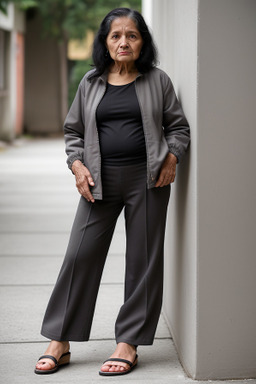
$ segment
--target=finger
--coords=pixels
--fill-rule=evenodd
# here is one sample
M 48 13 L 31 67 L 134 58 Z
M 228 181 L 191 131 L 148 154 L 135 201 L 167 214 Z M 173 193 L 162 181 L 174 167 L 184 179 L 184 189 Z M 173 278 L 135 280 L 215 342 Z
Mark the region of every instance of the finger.
M 93 186 L 94 186 L 94 182 L 90 172 L 87 168 L 85 174 L 85 175 L 87 179 L 89 184 Z
M 87 200 L 93 202 L 95 201 L 91 192 L 88 184 L 87 184 L 85 188 L 86 196 Z M 89 177 L 88 180 L 88 182 L 91 186 L 94 186 L 94 183 L 92 177 Z
M 92 193 L 82 193 L 82 196 L 89 202 L 90 202 L 94 203 L 95 201 L 95 200 L 91 194 Z
M 161 185 L 163 181 L 163 180 L 160 176 L 155 185 L 156 188 L 161 186 Z
M 176 173 L 172 173 L 174 174 L 171 174 L 170 179 L 170 183 L 173 183 L 175 180 Z
M 161 188 L 169 184 L 167 180 L 165 180 L 161 183 L 160 188 Z
M 91 191 L 81 194 L 86 198 L 88 202 L 94 202 L 95 201 L 91 193 L 89 192 Z
M 159 179 L 156 184 L 155 187 L 163 187 L 168 185 L 172 183 L 172 181 L 173 183 L 175 178 L 173 176 L 171 177 L 169 176 L 162 179 Z
M 162 170 L 160 174 L 156 184 L 155 187 L 160 187 L 164 186 L 168 176 L 167 175 L 166 171 Z
M 92 186 L 94 186 L 94 182 L 91 176 L 88 176 L 87 179 L 88 179 L 88 183 Z
M 89 203 L 89 201 L 93 202 L 95 201 L 92 195 L 88 186 L 88 184 L 87 184 L 82 187 L 81 185 L 78 189 L 78 190 L 81 195 L 86 198 Z

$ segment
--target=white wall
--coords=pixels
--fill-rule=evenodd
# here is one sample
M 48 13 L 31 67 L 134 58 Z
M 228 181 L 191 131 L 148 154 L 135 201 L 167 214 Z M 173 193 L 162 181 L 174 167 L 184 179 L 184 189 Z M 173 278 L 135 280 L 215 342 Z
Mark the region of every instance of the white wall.
M 256 35 L 256 2 L 252 0 L 144 0 L 143 10 L 151 3 L 151 15 L 144 13 L 150 23 L 161 54 L 161 67 L 170 74 L 191 126 L 191 148 L 183 163 L 178 166 L 178 175 L 172 193 L 166 237 L 165 293 L 163 309 L 184 368 L 191 377 L 198 379 L 215 379 L 256 377 L 255 353 L 256 347 L 256 303 L 255 299 L 256 285 L 255 229 L 256 215 L 256 181 L 253 155 L 256 138 L 254 111 L 256 104 L 256 78 L 255 73 L 256 51 L 255 47 Z
M 256 377 L 256 333 L 255 329 L 256 319 L 256 280 L 255 276 L 256 266 L 255 230 L 256 216 L 256 200 L 255 151 L 256 135 L 255 118 L 256 96 L 256 77 L 255 73 L 256 53 L 256 2 L 252 0 L 205 0 L 200 2 L 199 44 L 198 109 L 198 183 L 198 300 L 198 357 L 197 376 L 202 377 L 212 376 L 215 371 L 220 378 L 233 377 Z
M 164 303 L 163 310 L 184 367 L 187 372 L 194 372 L 196 365 L 196 354 L 197 291 L 197 239 L 196 234 L 197 216 L 196 212 L 197 208 L 197 133 L 196 129 L 197 121 L 197 0 L 184 1 L 166 0 L 151 1 L 152 19 L 145 13 L 146 20 L 150 23 L 159 52 L 160 67 L 168 72 L 173 82 L 176 92 L 180 100 L 191 127 L 191 136 L 192 144 L 188 154 L 182 163 L 178 165 L 178 173 L 175 183 L 172 187 L 171 202 L 170 202 L 166 236 L 165 280 Z M 148 6 L 148 0 L 143 3 L 144 8 Z

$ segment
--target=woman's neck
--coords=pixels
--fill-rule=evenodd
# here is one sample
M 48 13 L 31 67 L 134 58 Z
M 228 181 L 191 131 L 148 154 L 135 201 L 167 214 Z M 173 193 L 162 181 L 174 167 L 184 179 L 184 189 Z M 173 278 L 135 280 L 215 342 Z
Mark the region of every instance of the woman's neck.
M 113 85 L 124 85 L 129 83 L 135 80 L 138 74 L 138 71 L 134 64 L 130 65 L 121 63 L 121 65 L 115 63 L 110 67 L 108 75 L 108 82 Z
M 134 73 L 138 73 L 138 71 L 134 63 L 135 62 L 129 63 L 117 63 L 115 62 L 110 68 L 110 69 L 109 73 L 113 73 L 117 74 L 121 76 L 134 75 Z

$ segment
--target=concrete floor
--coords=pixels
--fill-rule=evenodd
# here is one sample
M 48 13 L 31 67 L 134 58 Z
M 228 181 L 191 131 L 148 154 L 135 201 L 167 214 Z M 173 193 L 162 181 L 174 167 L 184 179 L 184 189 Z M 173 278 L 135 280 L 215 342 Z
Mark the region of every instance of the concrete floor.
M 106 381 L 127 383 L 133 382 L 185 384 L 195 382 L 186 376 L 179 362 L 170 334 L 163 317 L 161 316 L 154 345 L 150 347 L 139 347 L 139 366 L 130 374 L 123 377 L 107 378 L 97 375 L 102 362 L 111 354 L 115 346 L 114 335 L 114 321 L 123 298 L 123 281 L 125 240 L 123 215 L 119 219 L 104 273 L 98 299 L 90 342 L 86 343 L 71 343 L 72 358 L 70 366 L 62 369 L 57 374 L 44 376 L 35 375 L 33 371 L 36 360 L 46 350 L 47 340 L 40 335 L 40 328 L 43 315 L 60 267 L 66 247 L 79 196 L 75 188 L 74 177 L 65 164 L 64 144 L 62 139 L 18 140 L 11 146 L 0 146 L 0 318 L 1 322 L 0 333 L 0 383 L 20 383 L 98 383 Z M 242 381 L 226 381 L 227 384 L 236 383 L 256 384 L 256 379 Z

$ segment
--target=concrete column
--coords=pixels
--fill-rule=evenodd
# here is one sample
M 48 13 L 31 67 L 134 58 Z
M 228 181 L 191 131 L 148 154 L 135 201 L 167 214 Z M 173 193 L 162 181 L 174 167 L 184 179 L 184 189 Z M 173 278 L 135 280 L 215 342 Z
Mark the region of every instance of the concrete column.
M 4 47 L 3 51 L 4 57 L 4 88 L 0 92 L 0 139 L 10 141 L 14 138 L 15 126 L 16 97 L 15 83 L 16 79 L 15 62 L 15 33 L 14 29 L 15 19 L 15 10 L 13 4 L 8 4 L 8 12 L 6 16 L 0 11 L 0 27 L 4 34 Z
M 256 378 L 255 352 L 256 348 L 256 306 L 255 302 L 256 282 L 255 276 L 256 264 L 255 251 L 256 187 L 255 168 L 253 155 L 256 138 L 255 120 L 256 82 L 255 70 L 256 54 L 255 42 L 256 38 L 256 2 L 252 0 L 151 0 L 151 18 L 145 13 L 147 19 L 151 24 L 161 55 L 161 65 L 170 75 L 191 126 L 191 148 L 183 163 L 178 166 L 178 174 L 172 193 L 167 231 L 166 250 L 164 312 L 184 368 L 191 377 L 197 379 L 219 379 Z M 147 7 L 147 0 L 142 7 Z
M 7 16 L 0 12 L 0 29 L 5 32 L 3 36 L 4 40 L 4 47 L 3 51 L 4 57 L 4 89 L 0 90 L 0 140 L 12 141 L 15 138 L 17 117 L 17 105 L 22 104 L 23 94 L 17 94 L 17 87 L 18 75 L 22 76 L 23 72 L 17 73 L 17 33 L 23 34 L 25 29 L 25 20 L 24 13 L 15 8 L 14 4 L 9 4 L 7 10 Z M 21 132 L 22 122 L 22 113 L 20 113 L 20 130 Z
M 25 124 L 27 132 L 31 134 L 38 134 L 61 133 L 63 122 L 61 116 L 60 73 L 60 64 L 59 45 L 56 39 L 47 37 L 42 39 L 42 22 L 39 15 L 35 13 L 34 17 L 27 21 L 27 28 L 25 44 L 25 55 L 26 59 L 25 70 Z

